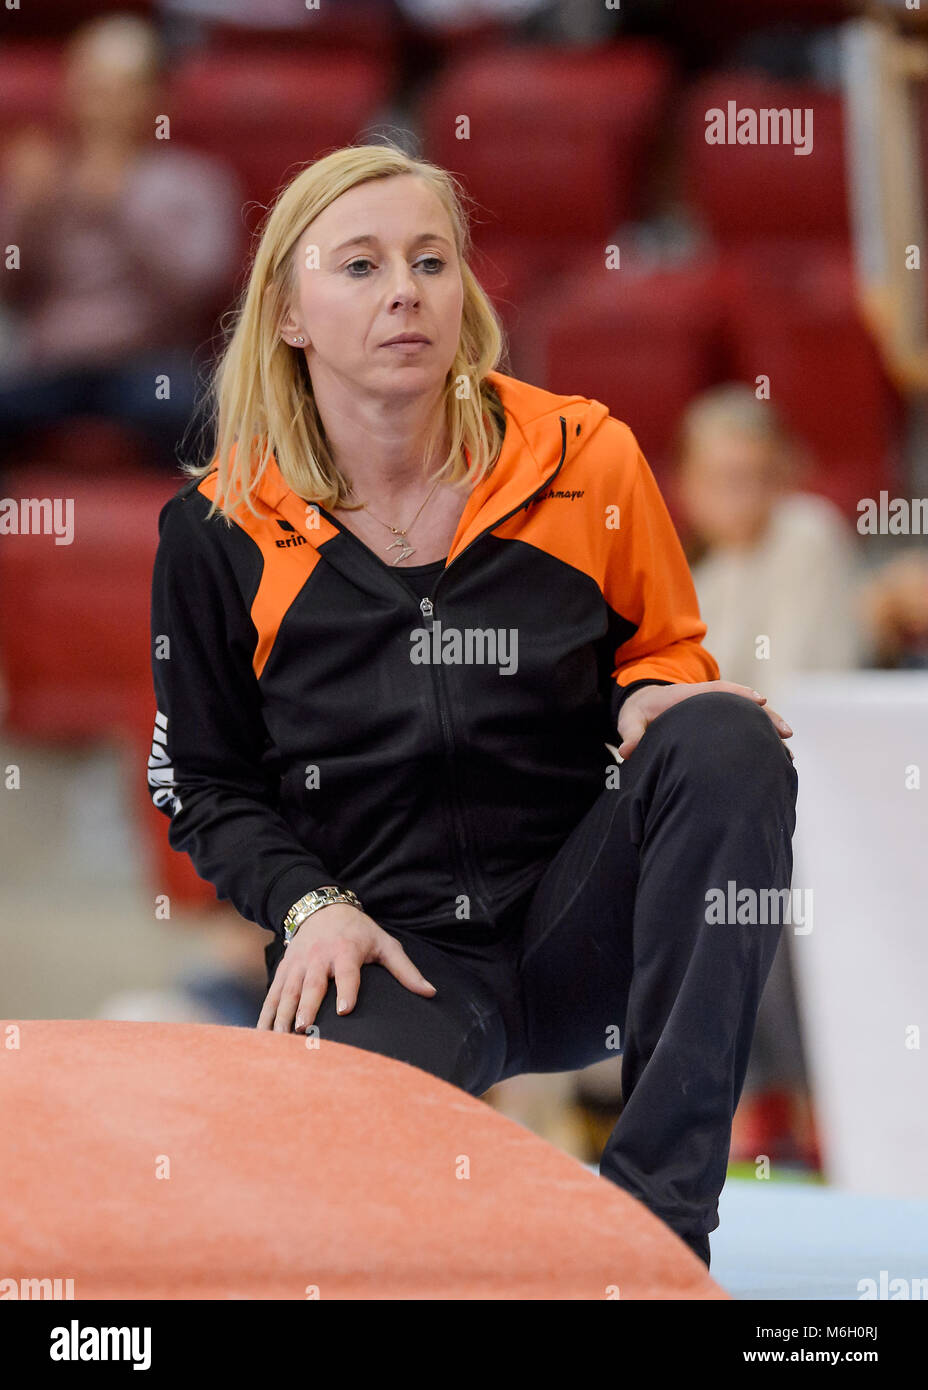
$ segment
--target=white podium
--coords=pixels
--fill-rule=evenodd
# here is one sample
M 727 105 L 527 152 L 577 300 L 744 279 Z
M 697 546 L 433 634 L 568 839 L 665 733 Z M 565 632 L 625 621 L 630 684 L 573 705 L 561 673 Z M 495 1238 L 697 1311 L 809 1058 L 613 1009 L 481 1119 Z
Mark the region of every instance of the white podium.
M 793 931 L 790 944 L 828 1181 L 849 1191 L 890 1196 L 928 1195 L 928 672 L 857 672 L 796 677 L 773 688 L 761 687 L 796 732 L 790 742 L 799 775 L 793 887 L 811 888 L 815 922 L 807 935 Z

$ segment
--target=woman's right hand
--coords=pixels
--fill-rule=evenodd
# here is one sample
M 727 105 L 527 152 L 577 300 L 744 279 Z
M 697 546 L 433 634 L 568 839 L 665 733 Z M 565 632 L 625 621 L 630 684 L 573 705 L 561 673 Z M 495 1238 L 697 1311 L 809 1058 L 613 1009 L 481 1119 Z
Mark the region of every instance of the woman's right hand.
M 368 962 L 384 965 L 409 990 L 431 997 L 436 991 L 409 958 L 399 941 L 387 933 L 362 911 L 347 903 L 333 903 L 312 913 L 300 926 L 279 963 L 256 1026 L 260 1029 L 288 1032 L 304 1031 L 312 1025 L 333 976 L 336 981 L 338 1014 L 345 1014 L 355 1006 L 360 984 L 360 967 Z

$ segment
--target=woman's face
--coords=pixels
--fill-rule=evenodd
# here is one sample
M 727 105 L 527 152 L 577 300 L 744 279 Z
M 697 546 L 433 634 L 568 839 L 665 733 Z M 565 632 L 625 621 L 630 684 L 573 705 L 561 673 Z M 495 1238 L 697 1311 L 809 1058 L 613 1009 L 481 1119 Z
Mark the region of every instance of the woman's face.
M 400 395 L 434 394 L 444 383 L 459 345 L 464 290 L 450 221 L 438 197 L 423 179 L 408 174 L 360 184 L 341 195 L 308 225 L 296 249 L 297 296 L 282 326 L 285 337 L 304 335 L 308 367 L 315 394 L 341 390 L 392 399 Z M 389 339 L 412 332 L 428 340 L 414 345 L 383 346 Z

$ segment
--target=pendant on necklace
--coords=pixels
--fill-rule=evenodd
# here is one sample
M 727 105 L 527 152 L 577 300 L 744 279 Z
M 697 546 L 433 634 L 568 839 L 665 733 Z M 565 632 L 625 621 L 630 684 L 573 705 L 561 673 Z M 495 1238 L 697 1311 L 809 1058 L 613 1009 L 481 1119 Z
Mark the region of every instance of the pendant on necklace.
M 401 552 L 393 562 L 394 566 L 414 553 L 415 548 L 408 545 L 403 539 L 396 541 L 386 549 L 388 552 L 398 546 L 401 547 Z

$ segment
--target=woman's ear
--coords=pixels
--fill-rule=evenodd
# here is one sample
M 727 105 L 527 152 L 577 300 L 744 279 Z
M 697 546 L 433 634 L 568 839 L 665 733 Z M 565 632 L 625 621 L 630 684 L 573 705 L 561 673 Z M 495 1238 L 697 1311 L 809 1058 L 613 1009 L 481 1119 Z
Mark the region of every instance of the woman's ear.
M 301 349 L 308 345 L 305 333 L 288 310 L 281 321 L 278 330 L 279 336 L 290 345 Z
M 289 303 L 284 307 L 277 325 L 276 334 L 290 345 L 300 347 L 306 346 L 306 334 L 294 317 Z M 264 291 L 265 296 L 271 295 L 274 287 L 269 284 Z M 299 343 L 296 339 L 302 339 Z

